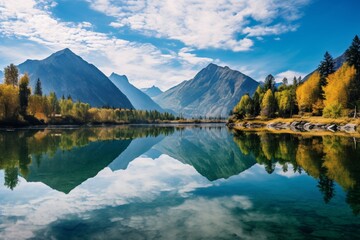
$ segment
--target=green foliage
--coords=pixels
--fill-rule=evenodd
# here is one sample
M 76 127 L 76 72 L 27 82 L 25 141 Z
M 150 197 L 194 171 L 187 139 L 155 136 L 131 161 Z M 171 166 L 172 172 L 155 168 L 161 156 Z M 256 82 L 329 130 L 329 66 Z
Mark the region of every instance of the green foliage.
M 356 35 L 353 40 L 351 46 L 347 49 L 345 53 L 346 55 L 346 59 L 347 61 L 350 66 L 354 66 L 356 70 L 360 71 L 360 40 L 358 36 Z
M 333 59 L 331 55 L 327 52 L 326 52 L 323 59 L 318 67 L 317 71 L 319 72 L 320 76 L 320 98 L 323 99 L 324 99 L 324 93 L 322 88 L 327 85 L 327 80 L 326 78 L 331 74 L 335 72 L 334 60 Z
M 259 85 L 256 90 L 253 96 L 253 101 L 254 115 L 257 116 L 260 114 L 261 109 L 261 105 L 262 99 L 265 93 L 264 89 Z
M 40 96 L 42 96 L 42 85 L 40 80 L 38 77 L 36 84 L 34 94 Z
M 19 73 L 17 68 L 14 64 L 10 64 L 10 65 L 4 68 L 4 83 L 8 85 L 18 86 L 18 81 Z
M 61 115 L 67 116 L 65 115 L 71 115 L 73 107 L 73 104 L 72 99 L 62 99 L 59 101 L 60 111 Z
M 265 92 L 270 89 L 271 90 L 274 92 L 275 90 L 275 79 L 270 73 L 265 79 L 264 86 L 264 90 Z
M 254 112 L 254 105 L 252 100 L 248 94 L 244 94 L 246 95 L 243 95 L 240 101 L 235 107 L 233 111 L 237 116 L 239 118 L 248 117 L 253 116 Z
M 354 79 L 350 84 L 349 89 L 349 103 L 350 107 L 356 107 L 354 106 L 360 107 L 360 40 L 358 36 L 356 35 L 351 45 L 347 50 L 345 54 L 346 54 L 346 58 L 347 62 L 349 65 L 354 67 L 357 73 Z
M 275 116 L 276 108 L 276 100 L 273 93 L 271 89 L 268 89 L 263 98 L 261 105 L 261 116 L 270 118 Z
M 60 113 L 60 109 L 59 102 L 55 93 L 53 92 L 51 92 L 48 98 L 49 104 L 49 110 L 51 115 L 54 116 L 56 114 Z
M 29 101 L 29 96 L 31 95 L 31 91 L 29 87 L 29 77 L 27 73 L 26 73 L 21 77 L 19 85 L 19 92 L 20 108 L 20 112 L 22 115 L 26 115 L 27 113 L 27 109 Z
M 323 115 L 324 117 L 333 118 L 337 118 L 341 117 L 343 109 L 343 107 L 341 103 L 335 102 L 326 106 L 323 111 Z

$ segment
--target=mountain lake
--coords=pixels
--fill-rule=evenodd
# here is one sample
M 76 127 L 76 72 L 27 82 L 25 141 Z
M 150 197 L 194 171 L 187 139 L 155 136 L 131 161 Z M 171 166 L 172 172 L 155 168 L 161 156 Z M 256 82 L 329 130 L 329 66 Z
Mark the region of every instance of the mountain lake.
M 304 134 L 276 134 L 265 132 L 249 132 L 233 131 L 220 124 L 207 125 L 121 126 L 114 127 L 34 129 L 0 132 L 0 239 L 358 239 L 360 235 L 360 138 L 330 134 L 319 136 L 311 136 Z

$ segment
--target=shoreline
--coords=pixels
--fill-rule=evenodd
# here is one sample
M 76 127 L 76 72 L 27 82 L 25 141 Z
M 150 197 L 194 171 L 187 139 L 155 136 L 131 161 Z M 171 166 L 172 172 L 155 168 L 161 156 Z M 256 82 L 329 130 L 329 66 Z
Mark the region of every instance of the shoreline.
M 8 123 L 4 124 L 5 123 L 0 123 L 0 130 L 11 131 L 9 130 L 24 129 L 43 129 L 47 128 L 54 129 L 72 129 L 84 127 L 100 127 L 123 126 L 150 126 L 173 125 L 193 125 L 216 124 L 226 124 L 227 120 L 182 120 L 178 121 L 177 119 L 173 121 L 166 121 L 144 122 L 135 122 L 113 123 L 109 122 L 105 123 L 80 123 L 74 124 L 68 123 L 70 124 L 62 123 L 58 124 L 54 123 L 44 124 L 32 124 L 21 122 Z
M 318 117 L 310 117 L 308 118 L 286 118 L 266 119 L 250 119 L 240 120 L 233 122 L 227 122 L 227 126 L 231 129 L 246 131 L 266 131 L 274 133 L 299 133 L 303 134 L 310 133 L 313 135 L 334 134 L 341 135 L 360 136 L 360 119 L 351 119 L 347 118 L 343 119 L 329 119 Z

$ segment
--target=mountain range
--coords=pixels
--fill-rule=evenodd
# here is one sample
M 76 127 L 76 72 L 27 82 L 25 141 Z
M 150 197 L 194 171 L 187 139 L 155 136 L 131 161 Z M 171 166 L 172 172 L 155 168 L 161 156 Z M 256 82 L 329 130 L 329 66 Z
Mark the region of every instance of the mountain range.
M 164 92 L 162 91 L 157 87 L 153 85 L 152 87 L 148 88 L 141 88 L 140 90 L 142 91 L 150 97 L 152 98 L 157 96 L 161 94 L 162 93 Z
M 156 110 L 160 112 L 164 112 L 164 110 L 147 95 L 143 92 L 131 84 L 128 79 L 125 75 L 119 75 L 115 73 L 112 73 L 109 77 L 109 78 L 121 92 L 125 94 L 135 108 L 135 109 L 148 110 Z
M 206 68 L 202 69 L 192 80 L 185 81 L 157 96 L 153 99 L 164 109 L 170 109 L 186 117 L 197 117 L 201 116 L 212 117 L 227 117 L 229 113 L 238 102 L 242 95 L 246 93 L 253 94 L 260 83 L 238 71 L 232 70 L 228 67 L 221 67 L 214 64 L 209 64 Z
M 72 99 L 88 103 L 92 106 L 97 107 L 101 107 L 105 106 L 125 108 L 133 108 L 133 106 L 127 97 L 95 66 L 87 62 L 75 54 L 69 49 L 66 48 L 53 54 L 47 58 L 42 60 L 27 60 L 18 66 L 20 73 L 28 72 L 30 79 L 30 85 L 34 90 L 37 79 L 40 78 L 42 85 L 43 94 L 48 94 L 53 91 L 58 97 L 71 95 Z

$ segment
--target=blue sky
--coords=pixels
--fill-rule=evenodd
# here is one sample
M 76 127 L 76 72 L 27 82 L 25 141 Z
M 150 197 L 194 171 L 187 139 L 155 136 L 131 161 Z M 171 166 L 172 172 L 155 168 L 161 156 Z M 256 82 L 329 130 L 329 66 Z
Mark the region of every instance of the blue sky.
M 259 81 L 263 80 L 270 73 L 280 79 L 286 76 L 291 78 L 295 75 L 304 75 L 316 68 L 327 50 L 335 57 L 343 53 L 349 45 L 356 34 L 360 35 L 360 1 L 354 0 L 260 0 L 165 0 L 161 1 L 147 0 L 0 0 L 0 66 L 3 67 L 12 62 L 18 64 L 28 59 L 42 59 L 56 51 L 68 47 L 86 60 L 96 65 L 107 75 L 113 72 L 127 75 L 132 83 L 138 87 L 158 86 L 164 90 L 184 80 L 190 79 L 200 70 L 211 62 L 241 71 Z

